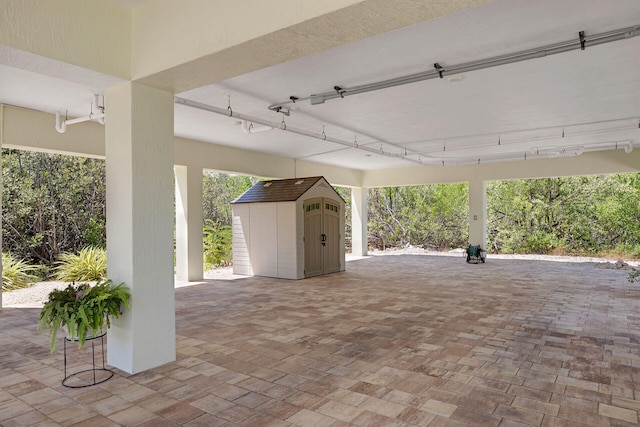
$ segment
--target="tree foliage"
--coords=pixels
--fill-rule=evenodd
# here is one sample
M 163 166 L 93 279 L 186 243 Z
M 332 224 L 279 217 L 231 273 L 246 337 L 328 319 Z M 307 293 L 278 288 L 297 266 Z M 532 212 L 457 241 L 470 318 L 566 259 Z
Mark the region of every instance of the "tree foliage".
M 207 218 L 206 223 L 203 230 L 204 234 L 203 249 L 204 263 L 206 268 L 213 268 L 229 266 L 232 262 L 232 230 L 231 226 L 218 224 Z
M 376 248 L 400 247 L 408 245 L 420 246 L 440 250 L 466 246 L 468 238 L 468 185 L 463 183 L 418 186 L 377 188 L 369 190 L 369 244 Z
M 640 257 L 640 173 L 621 175 L 501 181 L 490 182 L 487 186 L 487 222 L 489 251 L 506 253 L 609 254 Z M 30 264 L 54 265 L 62 253 L 76 253 L 85 246 L 104 247 L 106 239 L 105 228 L 105 163 L 101 160 L 7 149 L 2 153 L 3 200 L 3 249 Z M 369 189 L 369 245 L 374 248 L 401 247 L 411 245 L 441 250 L 468 246 L 468 187 L 466 183 Z M 212 265 L 227 265 L 230 261 L 232 212 L 230 203 L 260 179 L 254 177 L 207 172 L 203 176 L 203 234 L 205 263 Z M 351 228 L 351 191 L 347 188 L 335 187 L 346 202 L 345 240 L 350 246 Z
M 9 149 L 2 149 L 2 176 L 3 180 L 2 205 L 3 248 L 31 263 L 42 263 L 51 265 L 62 252 L 75 252 L 88 244 L 105 246 L 105 162 L 101 160 Z
M 230 266 L 232 262 L 232 214 L 231 202 L 259 181 L 255 177 L 208 172 L 203 175 L 203 219 L 204 223 L 203 234 L 203 255 L 205 268 Z
M 491 182 L 488 186 L 488 240 L 494 251 L 510 253 L 550 253 L 591 254 L 616 253 L 640 257 L 640 174 L 624 174 L 599 177 L 575 177 Z
M 640 173 L 619 175 L 500 181 L 490 182 L 487 187 L 487 222 L 489 250 L 493 252 L 590 255 L 610 255 L 640 257 Z M 468 185 L 456 184 L 410 187 L 390 187 L 369 190 L 369 233 L 370 245 L 376 248 L 397 247 L 412 245 L 442 250 L 468 246 Z
M 207 172 L 203 174 L 203 216 L 205 223 L 209 220 L 215 224 L 232 226 L 232 215 L 231 202 L 260 180 L 255 177 L 240 175 L 233 175 L 221 173 Z
M 351 189 L 346 187 L 333 186 L 338 194 L 342 197 L 345 202 L 345 246 L 347 250 L 350 250 L 352 246 L 351 238 L 352 236 L 352 227 L 351 220 L 352 216 L 351 195 Z

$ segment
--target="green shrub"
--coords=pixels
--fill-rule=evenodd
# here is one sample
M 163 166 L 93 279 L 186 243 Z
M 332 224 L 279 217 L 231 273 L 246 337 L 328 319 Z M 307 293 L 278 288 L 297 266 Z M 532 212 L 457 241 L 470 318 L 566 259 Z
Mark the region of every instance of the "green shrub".
M 106 250 L 101 248 L 89 246 L 80 250 L 78 254 L 64 253 L 59 258 L 58 264 L 55 268 L 55 276 L 58 280 L 67 282 L 84 281 L 96 281 L 106 278 L 107 268 L 107 257 Z
M 38 279 L 32 274 L 31 273 L 34 268 L 22 260 L 17 260 L 9 253 L 2 253 L 2 290 L 3 292 L 26 287 L 30 285 L 28 284 Z
M 31 273 L 35 276 L 37 281 L 47 281 L 51 276 L 51 267 L 47 265 L 43 264 L 38 264 L 33 266 L 32 265 L 32 269 Z
M 552 233 L 548 233 L 539 230 L 535 230 L 528 236 L 523 241 L 521 249 L 524 253 L 545 254 L 550 253 L 553 249 L 558 247 L 560 243 L 556 237 Z
M 620 254 L 619 257 L 629 257 L 637 259 L 640 259 L 640 244 L 626 242 L 618 244 L 615 248 L 614 251 Z
M 207 268 L 214 267 L 222 267 L 231 265 L 232 261 L 232 230 L 230 226 L 217 224 L 207 218 L 204 230 L 204 238 L 203 245 L 204 263 Z
M 88 246 L 104 248 L 105 246 L 105 227 L 104 220 L 100 220 L 97 216 L 93 216 L 88 222 L 84 229 L 83 234 L 84 240 Z

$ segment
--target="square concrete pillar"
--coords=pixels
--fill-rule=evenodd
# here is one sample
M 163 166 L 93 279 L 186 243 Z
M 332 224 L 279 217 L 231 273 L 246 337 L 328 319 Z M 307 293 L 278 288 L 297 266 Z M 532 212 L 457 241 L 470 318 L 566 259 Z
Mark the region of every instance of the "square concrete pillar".
M 173 271 L 173 233 L 174 223 L 173 200 L 174 188 L 173 165 L 173 94 L 134 83 L 128 82 L 105 91 L 106 112 L 105 147 L 107 175 L 107 231 L 108 277 L 116 283 L 125 282 L 132 292 L 131 309 L 113 323 L 108 335 L 108 363 L 128 373 L 136 373 L 174 361 L 176 357 L 175 306 Z
M 469 244 L 474 245 L 479 245 L 486 250 L 487 236 L 486 224 L 487 220 L 486 187 L 486 181 L 469 181 Z
M 2 198 L 1 196 L 3 188 L 2 173 L 2 159 L 0 158 L 0 242 L 2 242 L 2 233 L 3 227 L 1 226 L 2 222 Z M 0 157 L 2 151 L 2 142 L 3 142 L 1 138 L 3 134 L 4 118 L 4 106 L 0 104 Z M 2 287 L 0 283 L 0 312 L 2 309 Z M 2 250 L 0 250 L 0 273 L 2 273 Z
M 366 256 L 368 252 L 368 188 L 355 187 L 351 189 L 352 217 L 352 254 L 358 256 Z
M 176 201 L 176 279 L 182 281 L 197 281 L 203 279 L 203 210 L 202 199 L 203 177 L 202 168 L 191 166 L 181 166 L 177 165 L 174 167 L 175 175 Z

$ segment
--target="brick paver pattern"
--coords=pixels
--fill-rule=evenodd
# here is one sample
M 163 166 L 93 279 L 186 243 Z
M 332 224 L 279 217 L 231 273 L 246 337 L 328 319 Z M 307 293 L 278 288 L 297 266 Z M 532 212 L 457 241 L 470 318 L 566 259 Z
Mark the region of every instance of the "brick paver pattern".
M 117 370 L 113 378 L 100 385 L 78 390 L 62 387 L 63 368 L 62 337 L 54 354 L 49 354 L 48 337 L 35 331 L 39 309 L 5 308 L 0 312 L 0 426 L 25 426 L 333 426 L 621 426 L 638 424 L 640 405 L 640 284 L 627 283 L 628 271 L 594 268 L 594 264 L 488 259 L 487 264 L 467 265 L 461 257 L 386 255 L 350 261 L 345 272 L 298 281 L 254 277 L 214 280 L 176 289 L 177 361 L 133 376 Z M 71 370 L 83 368 L 88 349 L 71 348 Z

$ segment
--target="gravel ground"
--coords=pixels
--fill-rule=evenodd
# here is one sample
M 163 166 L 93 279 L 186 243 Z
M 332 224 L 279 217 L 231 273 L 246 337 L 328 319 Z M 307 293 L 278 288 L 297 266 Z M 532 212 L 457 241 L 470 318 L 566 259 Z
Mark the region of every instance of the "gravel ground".
M 68 283 L 49 281 L 36 283 L 30 287 L 2 293 L 2 307 L 31 307 L 40 308 L 52 290 L 66 287 Z M 594 263 L 596 267 L 607 268 L 626 268 L 640 265 L 638 261 L 628 261 L 624 264 L 616 264 L 616 260 L 588 257 L 553 256 L 545 255 L 502 255 L 487 254 L 487 263 L 492 259 L 512 259 L 566 262 Z M 423 255 L 464 257 L 465 249 L 457 249 L 447 252 L 437 252 L 415 247 L 409 247 L 398 249 L 389 249 L 385 251 L 370 251 L 369 255 L 373 256 L 390 255 Z M 232 280 L 243 276 L 233 275 L 231 266 L 208 271 L 204 273 L 205 280 Z M 202 282 L 176 282 L 176 287 L 186 286 Z M 347 254 L 347 260 L 358 258 Z
M 42 307 L 44 301 L 46 301 L 50 292 L 55 289 L 62 289 L 66 287 L 68 283 L 62 282 L 49 281 L 35 283 L 29 287 L 2 293 L 2 306 L 33 307 Z
M 48 281 L 46 282 L 38 282 L 33 284 L 29 287 L 2 293 L 2 307 L 13 306 L 11 307 L 40 308 L 47 299 L 50 292 L 55 289 L 63 289 L 69 284 L 65 282 Z M 232 267 L 225 267 L 208 271 L 204 273 L 204 278 L 208 280 L 212 279 L 223 280 L 229 280 L 243 276 L 234 276 L 232 272 Z M 176 287 L 185 286 L 185 285 L 201 283 L 202 282 L 193 282 L 189 283 L 176 281 Z
M 613 259 L 590 257 L 564 256 L 550 255 L 524 254 L 487 254 L 487 260 L 494 259 L 507 259 L 530 260 L 552 261 L 559 262 L 590 263 L 609 263 L 614 264 L 619 260 Z M 461 248 L 445 252 L 431 251 L 417 247 L 411 247 L 404 248 L 395 248 L 382 251 L 375 250 L 369 251 L 369 255 L 384 255 L 405 254 L 420 255 L 443 256 L 457 256 L 462 257 L 466 256 L 466 250 Z M 629 266 L 639 266 L 640 262 L 636 261 L 632 261 L 624 260 Z

